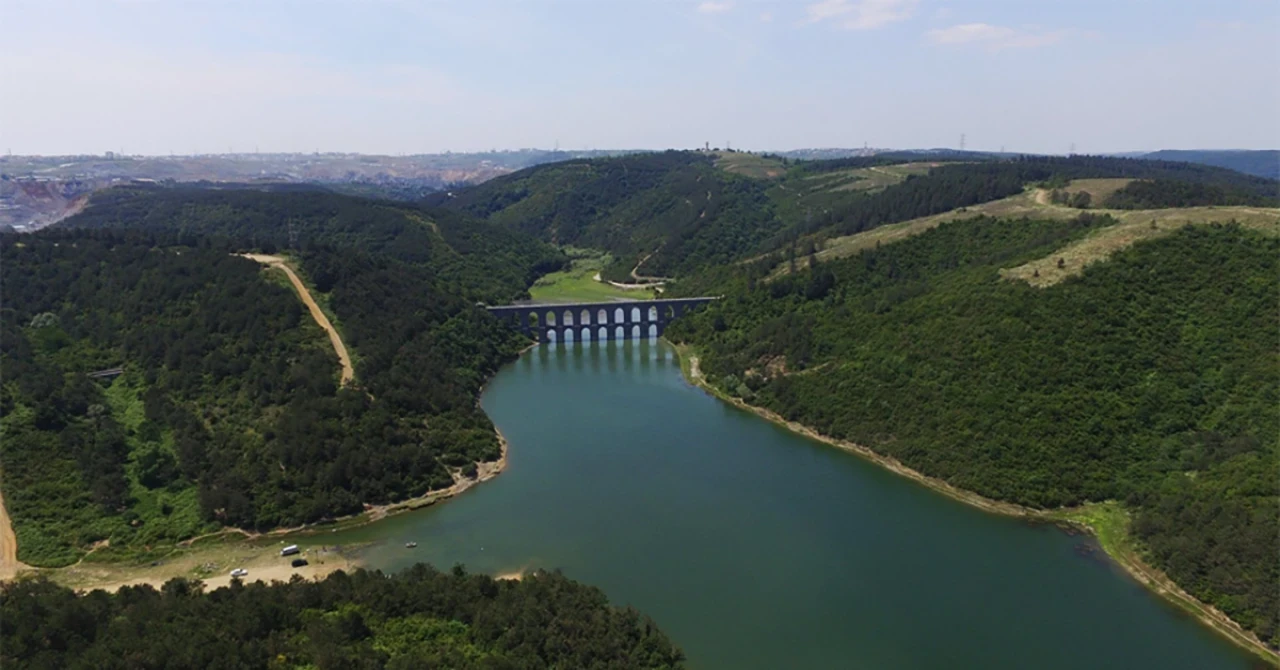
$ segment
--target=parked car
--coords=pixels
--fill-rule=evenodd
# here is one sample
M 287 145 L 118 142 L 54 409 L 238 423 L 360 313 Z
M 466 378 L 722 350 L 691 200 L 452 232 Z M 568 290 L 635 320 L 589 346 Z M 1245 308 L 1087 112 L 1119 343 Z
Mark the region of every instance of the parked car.
M 241 568 L 236 568 L 231 571 L 230 575 L 233 577 L 242 577 L 248 575 L 247 569 Z
M 280 554 L 283 558 L 283 556 L 287 556 L 294 555 L 300 553 L 299 545 L 288 545 L 282 549 Z
M 304 566 L 308 565 L 308 561 L 302 558 L 298 558 L 291 561 L 291 566 L 295 568 Z

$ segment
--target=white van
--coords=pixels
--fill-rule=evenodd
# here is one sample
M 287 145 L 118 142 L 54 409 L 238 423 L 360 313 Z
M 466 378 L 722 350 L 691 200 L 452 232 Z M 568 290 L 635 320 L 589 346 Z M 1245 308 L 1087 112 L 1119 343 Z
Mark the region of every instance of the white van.
M 290 545 L 282 548 L 280 555 L 283 556 L 287 556 L 294 555 L 300 553 L 298 545 Z

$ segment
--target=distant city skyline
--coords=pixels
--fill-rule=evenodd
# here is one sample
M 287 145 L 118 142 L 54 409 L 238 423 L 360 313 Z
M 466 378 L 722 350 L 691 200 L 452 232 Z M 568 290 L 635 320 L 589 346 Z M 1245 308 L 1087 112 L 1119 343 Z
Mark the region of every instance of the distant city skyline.
M 756 151 L 873 147 L 900 149 L 959 148 L 1034 153 L 1109 153 L 1166 149 L 1272 149 L 1280 146 L 1280 75 L 1275 66 L 1280 4 L 1267 0 L 1017 3 L 1006 0 L 917 0 L 533 2 L 243 2 L 11 0 L 0 11 L 7 37 L 0 45 L 0 150 L 21 155 L 83 155 L 122 152 L 128 155 L 291 153 L 427 154 L 529 148 L 576 150 L 699 148 L 705 143 Z

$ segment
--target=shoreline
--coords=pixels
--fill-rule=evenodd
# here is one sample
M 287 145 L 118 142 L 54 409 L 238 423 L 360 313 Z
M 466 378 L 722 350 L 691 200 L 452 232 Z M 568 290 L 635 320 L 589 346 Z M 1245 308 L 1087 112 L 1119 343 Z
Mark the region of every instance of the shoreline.
M 326 530 L 351 529 L 375 523 L 398 514 L 424 508 L 445 501 L 497 476 L 507 467 L 509 446 L 505 436 L 494 426 L 502 454 L 496 460 L 476 463 L 477 476 L 473 478 L 460 477 L 456 472 L 454 485 L 413 498 L 381 505 L 365 504 L 363 512 L 331 520 L 260 532 L 253 532 L 238 528 L 227 528 L 177 542 L 173 546 L 176 557 L 159 559 L 146 566 L 126 563 L 87 563 L 82 559 L 69 567 L 45 568 L 20 564 L 16 574 L 0 580 L 42 575 L 81 593 L 99 589 L 113 592 L 124 586 L 149 584 L 157 588 L 172 578 L 183 577 L 203 581 L 207 591 L 230 584 L 229 566 L 249 568 L 249 575 L 241 579 L 246 583 L 255 582 L 288 581 L 294 574 L 318 581 L 333 572 L 362 567 L 360 559 L 345 555 L 341 547 L 304 547 L 303 555 L 311 561 L 314 553 L 320 555 L 313 563 L 297 568 L 281 561 L 275 544 L 285 544 L 292 536 L 313 537 Z M 209 546 L 195 545 L 219 538 L 224 540 Z M 254 543 L 276 539 L 271 545 Z M 204 569 L 211 565 L 216 565 L 214 570 Z
M 318 580 L 335 571 L 361 567 L 360 560 L 344 556 L 329 565 L 327 560 L 319 562 L 324 568 L 314 565 L 295 568 L 281 564 L 267 567 L 262 547 L 254 547 L 251 543 L 264 539 L 313 536 L 325 530 L 350 529 L 372 524 L 394 515 L 419 509 L 447 500 L 497 476 L 505 470 L 508 462 L 509 442 L 495 424 L 494 432 L 499 442 L 500 456 L 495 461 L 476 462 L 477 473 L 475 478 L 462 477 L 460 470 L 453 472 L 454 483 L 447 488 L 430 491 L 420 496 L 382 505 L 365 504 L 362 512 L 337 518 L 267 531 L 249 531 L 232 526 L 175 542 L 170 553 L 179 554 L 173 559 L 163 558 L 146 566 L 124 563 L 85 563 L 84 558 L 69 566 L 50 568 L 29 565 L 16 560 L 17 543 L 0 541 L 0 550 L 13 553 L 14 561 L 0 561 L 0 582 L 18 578 L 43 575 L 80 592 L 102 589 L 114 591 L 125 585 L 151 584 L 157 588 L 174 576 L 202 580 L 209 589 L 227 585 L 231 580 L 229 574 L 191 575 L 203 566 L 197 559 L 221 556 L 229 549 L 240 549 L 238 567 L 255 567 L 245 582 L 287 580 L 295 574 Z M 228 537 L 226 544 L 196 548 L 196 543 Z M 0 496 L 0 520 L 9 528 L 7 511 Z M 517 359 L 539 345 L 533 342 L 517 353 Z M 488 384 L 487 379 L 476 394 L 477 407 Z M 497 578 L 513 579 L 515 573 L 507 573 Z M 182 567 L 184 571 L 176 574 L 173 567 Z
M 1127 546 L 1128 525 L 1126 520 L 1121 530 L 1123 538 L 1110 538 L 1087 519 L 1086 511 L 1108 503 L 1096 503 L 1085 507 L 1041 510 L 992 499 L 932 477 L 906 466 L 896 459 L 879 453 L 866 446 L 830 437 L 800 423 L 788 420 L 775 412 L 726 395 L 706 382 L 699 368 L 699 359 L 691 345 L 679 345 L 668 341 L 676 351 L 682 374 L 689 383 L 718 399 L 805 437 L 859 456 L 879 466 L 957 501 L 992 514 L 1054 523 L 1085 531 L 1097 539 L 1110 560 L 1121 567 L 1127 575 L 1147 589 L 1231 642 L 1274 665 L 1280 666 L 1280 652 L 1272 649 L 1220 610 L 1188 593 L 1160 570 L 1144 562 L 1132 546 Z

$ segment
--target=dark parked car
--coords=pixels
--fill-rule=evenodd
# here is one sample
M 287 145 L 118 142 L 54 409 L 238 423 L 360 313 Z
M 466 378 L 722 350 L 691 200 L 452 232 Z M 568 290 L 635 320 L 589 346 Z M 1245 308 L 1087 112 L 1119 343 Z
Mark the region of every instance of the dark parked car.
M 298 558 L 291 561 L 292 567 L 300 567 L 308 565 L 308 561 L 302 558 Z

